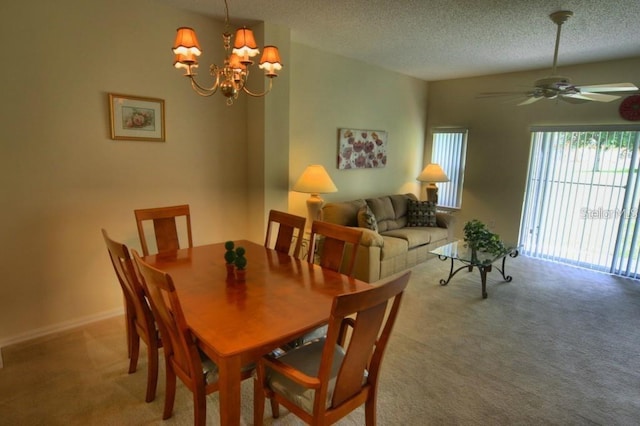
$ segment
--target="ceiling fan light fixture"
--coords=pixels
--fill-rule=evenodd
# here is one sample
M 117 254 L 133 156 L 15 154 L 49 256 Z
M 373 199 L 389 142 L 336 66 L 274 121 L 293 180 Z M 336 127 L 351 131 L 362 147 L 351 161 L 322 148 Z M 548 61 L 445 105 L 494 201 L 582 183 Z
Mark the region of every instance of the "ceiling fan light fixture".
M 592 85 L 574 85 L 568 77 L 556 75 L 557 60 L 560 41 L 561 27 L 574 13 L 567 10 L 560 10 L 550 14 L 549 18 L 557 25 L 557 29 L 552 69 L 550 75 L 541 79 L 536 80 L 531 90 L 520 94 L 528 98 L 516 105 L 527 105 L 535 102 L 539 99 L 554 99 L 558 98 L 571 103 L 581 103 L 590 101 L 603 102 L 609 102 L 620 97 L 608 94 L 606 92 L 631 92 L 639 90 L 633 83 L 619 83 Z M 510 95 L 510 93 L 502 93 L 505 95 Z

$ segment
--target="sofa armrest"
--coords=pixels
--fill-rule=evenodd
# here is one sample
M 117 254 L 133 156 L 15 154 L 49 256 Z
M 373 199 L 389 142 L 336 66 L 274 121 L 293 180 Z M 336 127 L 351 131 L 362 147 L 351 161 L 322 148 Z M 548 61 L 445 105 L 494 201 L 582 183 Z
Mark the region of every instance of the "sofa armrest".
M 360 244 L 361 246 L 370 247 L 383 247 L 384 243 L 384 238 L 377 232 L 367 228 L 359 227 L 356 229 L 364 231 L 363 232 Z
M 445 228 L 453 228 L 454 222 L 454 215 L 448 212 L 436 212 L 436 222 L 438 227 Z

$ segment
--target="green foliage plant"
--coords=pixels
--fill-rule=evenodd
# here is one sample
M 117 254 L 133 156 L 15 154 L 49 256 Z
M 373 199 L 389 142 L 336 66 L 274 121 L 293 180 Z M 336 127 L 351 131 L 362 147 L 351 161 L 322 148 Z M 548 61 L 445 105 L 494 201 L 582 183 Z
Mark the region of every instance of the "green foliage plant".
M 464 227 L 464 240 L 471 249 L 491 253 L 497 255 L 502 253 L 506 250 L 504 244 L 500 239 L 499 235 L 491 232 L 485 224 L 477 219 L 472 220 L 467 222 Z

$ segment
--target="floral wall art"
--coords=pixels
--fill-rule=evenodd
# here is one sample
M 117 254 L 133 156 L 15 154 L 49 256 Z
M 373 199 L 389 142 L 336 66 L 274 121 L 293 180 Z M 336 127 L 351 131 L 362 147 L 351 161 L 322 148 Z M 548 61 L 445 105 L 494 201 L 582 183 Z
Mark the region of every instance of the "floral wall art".
M 164 108 L 164 100 L 160 99 L 109 93 L 109 100 L 111 131 L 111 137 L 115 140 L 165 141 Z
M 338 152 L 338 169 L 380 168 L 385 167 L 387 160 L 387 132 L 376 130 L 339 129 Z

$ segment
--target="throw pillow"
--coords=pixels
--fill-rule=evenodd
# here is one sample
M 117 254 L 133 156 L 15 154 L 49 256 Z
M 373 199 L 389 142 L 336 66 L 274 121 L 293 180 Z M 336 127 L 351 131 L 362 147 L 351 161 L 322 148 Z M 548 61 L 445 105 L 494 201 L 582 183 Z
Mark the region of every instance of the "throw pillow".
M 409 199 L 408 201 L 407 210 L 408 221 L 407 226 L 412 227 L 437 227 L 436 216 L 436 205 L 434 202 L 413 200 Z
M 372 230 L 378 232 L 377 220 L 375 216 L 371 210 L 368 205 L 364 205 L 359 209 L 357 217 L 358 221 L 358 226 Z

